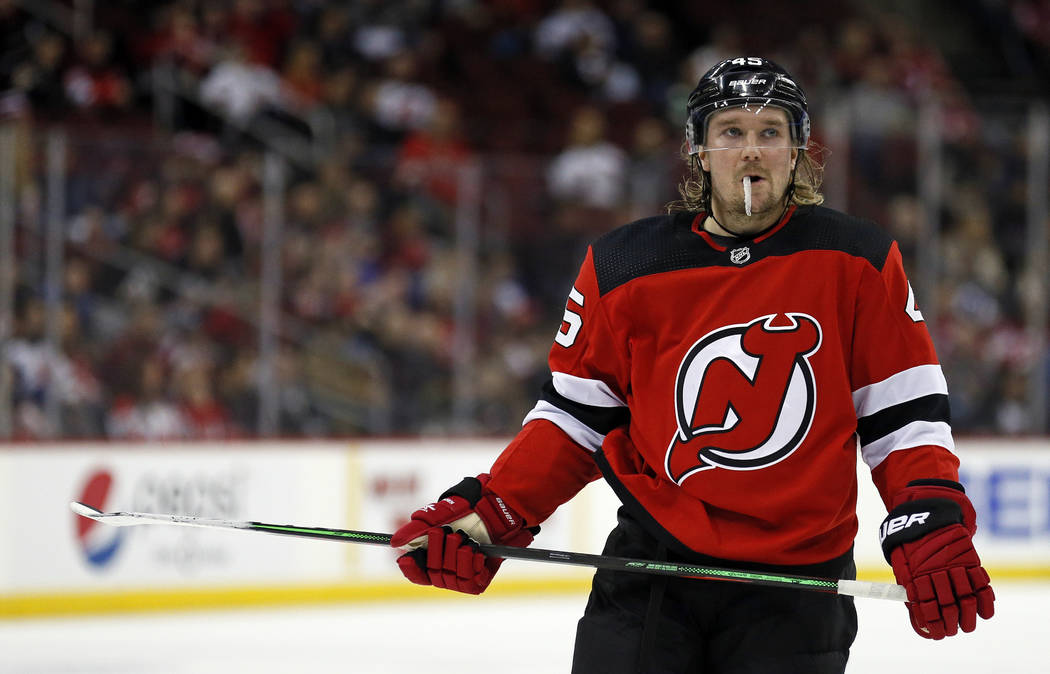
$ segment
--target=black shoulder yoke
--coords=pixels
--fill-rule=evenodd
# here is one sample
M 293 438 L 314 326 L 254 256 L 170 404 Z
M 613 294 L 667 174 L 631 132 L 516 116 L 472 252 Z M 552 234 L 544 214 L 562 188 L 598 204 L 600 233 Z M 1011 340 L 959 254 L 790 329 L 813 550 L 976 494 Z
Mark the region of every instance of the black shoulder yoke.
M 690 229 L 697 213 L 683 212 L 638 220 L 610 232 L 599 238 L 592 246 L 599 291 L 603 295 L 617 287 L 642 276 L 686 269 L 719 266 L 742 268 L 769 257 L 785 256 L 812 250 L 833 250 L 864 259 L 881 272 L 893 240 L 888 234 L 873 222 L 822 207 L 799 207 L 784 227 L 768 238 L 759 241 L 741 240 L 741 246 L 749 247 L 749 258 L 745 265 L 732 261 L 730 250 L 717 250 Z
M 784 233 L 790 233 L 783 245 L 795 244 L 791 252 L 803 250 L 837 250 L 852 256 L 864 258 L 878 270 L 882 270 L 893 241 L 889 233 L 873 221 L 856 217 L 828 208 L 818 206 L 800 208 L 785 228 Z M 770 243 L 777 239 L 776 235 L 770 238 Z

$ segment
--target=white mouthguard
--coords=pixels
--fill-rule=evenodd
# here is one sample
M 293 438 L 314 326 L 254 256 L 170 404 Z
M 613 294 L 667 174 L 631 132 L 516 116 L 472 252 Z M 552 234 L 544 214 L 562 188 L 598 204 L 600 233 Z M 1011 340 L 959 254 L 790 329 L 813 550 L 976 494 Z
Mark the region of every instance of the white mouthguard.
M 747 216 L 752 216 L 752 197 L 751 180 L 750 176 L 744 176 L 742 181 L 743 185 L 745 211 Z

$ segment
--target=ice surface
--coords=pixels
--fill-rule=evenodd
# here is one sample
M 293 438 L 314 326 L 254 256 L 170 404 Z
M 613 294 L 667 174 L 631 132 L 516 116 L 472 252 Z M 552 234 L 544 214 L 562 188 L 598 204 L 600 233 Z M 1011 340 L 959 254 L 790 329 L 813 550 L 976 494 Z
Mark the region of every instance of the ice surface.
M 4 674 L 261 674 L 294 672 L 363 674 L 420 671 L 430 674 L 495 671 L 505 674 L 569 672 L 576 620 L 584 607 L 585 595 L 552 598 L 508 599 L 484 596 L 420 602 L 400 602 L 163 614 L 0 621 L 0 671 Z M 852 652 L 849 674 L 883 674 L 887 672 L 1022 673 L 1045 671 L 1049 648 L 1045 616 L 1050 600 L 1050 584 L 1012 582 L 997 585 L 997 615 L 990 621 L 981 621 L 976 632 L 936 642 L 924 641 L 911 631 L 903 604 L 878 600 L 856 600 L 860 616 L 860 634 Z M 528 644 L 522 655 L 506 658 L 508 639 Z

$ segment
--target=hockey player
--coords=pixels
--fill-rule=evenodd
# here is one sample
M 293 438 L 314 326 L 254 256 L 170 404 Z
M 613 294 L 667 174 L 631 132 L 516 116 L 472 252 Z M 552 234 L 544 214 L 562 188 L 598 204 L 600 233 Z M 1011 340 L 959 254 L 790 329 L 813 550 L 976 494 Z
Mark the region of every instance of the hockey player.
M 919 636 L 934 639 L 974 630 L 977 617 L 991 618 L 995 596 L 973 545 L 976 513 L 958 481 L 945 381 L 895 242 L 875 224 L 820 206 L 819 168 L 807 153 L 810 125 L 804 92 L 783 69 L 762 57 L 726 59 L 703 76 L 687 102 L 686 146 L 692 171 L 670 213 L 624 225 L 593 242 L 586 254 L 549 356 L 552 378 L 518 434 L 486 473 L 466 479 L 411 516 L 391 543 L 410 550 L 397 561 L 408 580 L 475 594 L 484 591 L 502 561 L 479 553 L 475 541 L 525 546 L 551 512 L 601 475 L 623 503 L 605 554 L 853 579 L 852 543 L 857 532 L 857 447 L 889 511 L 880 531 L 884 555 L 907 592 L 910 621 Z M 576 637 L 573 672 L 831 673 L 844 671 L 857 625 L 852 597 L 598 570 Z

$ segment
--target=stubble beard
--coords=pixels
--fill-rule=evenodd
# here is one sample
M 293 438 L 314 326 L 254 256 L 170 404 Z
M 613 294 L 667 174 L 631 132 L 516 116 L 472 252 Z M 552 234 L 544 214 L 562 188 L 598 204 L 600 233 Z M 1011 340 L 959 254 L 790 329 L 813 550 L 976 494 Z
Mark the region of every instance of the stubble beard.
M 738 183 L 732 197 L 728 200 L 714 196 L 714 203 L 720 207 L 721 215 L 726 220 L 724 224 L 729 226 L 734 232 L 749 233 L 763 230 L 773 224 L 773 220 L 779 216 L 783 209 L 786 190 L 777 190 L 782 194 L 780 199 L 773 198 L 770 194 L 759 195 L 753 194 L 751 207 L 752 213 L 749 217 L 746 213 L 744 199 L 741 187 Z

